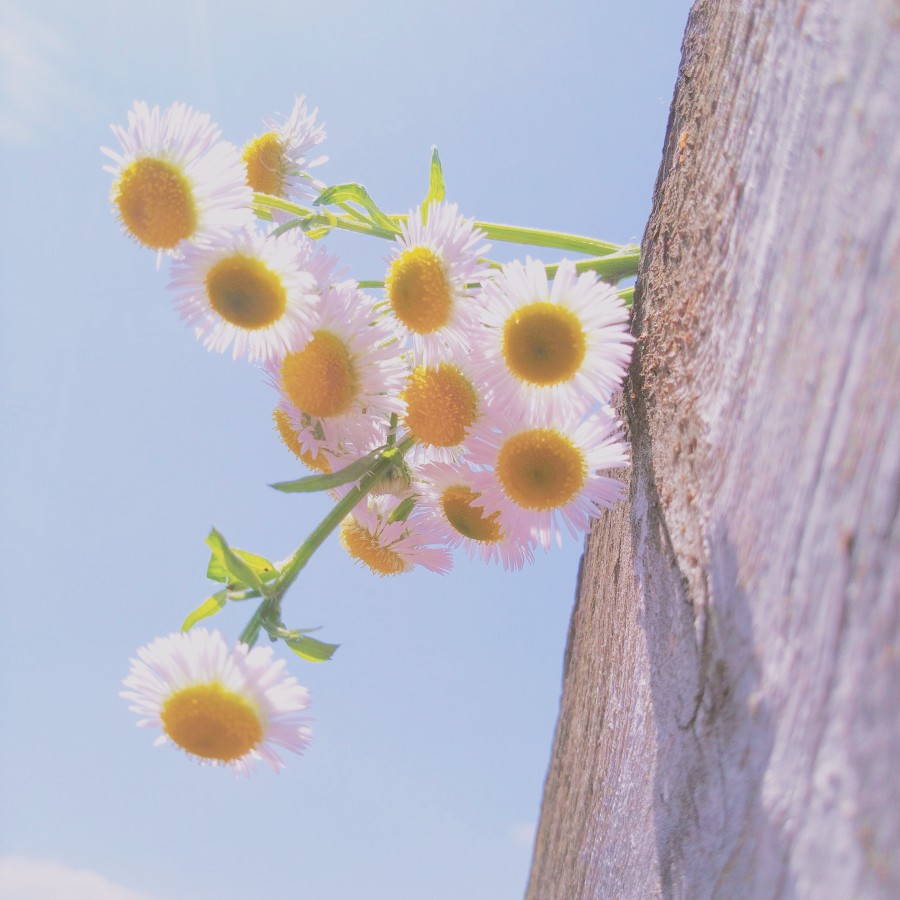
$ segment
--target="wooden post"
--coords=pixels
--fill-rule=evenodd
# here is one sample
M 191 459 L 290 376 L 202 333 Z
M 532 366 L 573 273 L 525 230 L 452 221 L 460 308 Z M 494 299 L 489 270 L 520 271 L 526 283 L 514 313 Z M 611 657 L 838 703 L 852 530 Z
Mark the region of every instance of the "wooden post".
M 636 294 L 634 329 L 640 340 L 622 404 L 634 456 L 629 503 L 598 520 L 586 546 L 567 652 L 562 700 L 528 892 L 530 900 L 593 898 L 897 898 L 900 892 L 900 393 L 900 5 L 888 0 L 698 0 L 690 16 Z

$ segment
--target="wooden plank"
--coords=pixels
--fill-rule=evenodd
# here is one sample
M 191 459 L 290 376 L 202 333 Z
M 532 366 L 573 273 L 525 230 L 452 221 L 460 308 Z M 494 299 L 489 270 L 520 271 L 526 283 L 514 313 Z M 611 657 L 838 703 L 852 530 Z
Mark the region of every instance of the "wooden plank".
M 690 16 L 636 294 L 634 328 L 640 342 L 622 404 L 634 454 L 629 503 L 598 521 L 587 543 L 569 641 L 559 722 L 545 790 L 528 895 L 533 900 L 617 897 L 899 897 L 900 884 L 900 402 L 900 6 L 887 0 L 698 0 Z

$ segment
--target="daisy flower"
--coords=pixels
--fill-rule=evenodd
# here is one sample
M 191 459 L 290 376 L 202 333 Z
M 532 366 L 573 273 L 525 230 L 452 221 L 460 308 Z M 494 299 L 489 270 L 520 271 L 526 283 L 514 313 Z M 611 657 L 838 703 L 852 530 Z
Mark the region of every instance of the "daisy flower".
M 274 361 L 309 340 L 316 317 L 321 286 L 329 280 L 336 261 L 299 231 L 290 231 L 277 238 L 263 235 L 252 228 L 244 228 L 213 244 L 186 246 L 182 257 L 173 263 L 170 286 L 177 294 L 175 305 L 177 311 L 208 349 L 223 352 L 232 345 L 234 359 L 245 354 L 249 360 Z
M 406 427 L 416 440 L 414 458 L 418 461 L 428 460 L 450 462 L 459 458 L 463 443 L 471 429 L 482 414 L 482 392 L 472 377 L 467 364 L 443 361 L 431 366 L 419 365 L 411 372 L 401 396 L 406 408 L 402 419 Z
M 406 221 L 401 224 L 401 235 L 393 251 L 385 281 L 385 288 L 392 312 L 405 335 L 411 336 L 418 358 L 426 364 L 447 348 L 464 355 L 469 352 L 469 331 L 478 321 L 478 310 L 466 285 L 484 278 L 489 270 L 478 259 L 488 250 L 488 245 L 478 245 L 484 234 L 474 227 L 473 221 L 460 218 L 456 204 L 430 203 L 425 222 L 419 210 L 411 211 Z
M 533 562 L 532 538 L 525 540 L 505 534 L 499 523 L 499 511 L 487 514 L 480 500 L 480 495 L 473 487 L 473 471 L 465 465 L 429 464 L 416 471 L 416 488 L 420 493 L 419 505 L 423 513 L 435 515 L 447 530 L 446 543 L 453 548 L 462 546 L 471 559 L 477 556 L 484 562 L 502 562 L 505 569 L 520 569 L 527 563 Z
M 301 96 L 296 98 L 291 114 L 280 123 L 276 120 L 266 120 L 267 131 L 249 141 L 243 149 L 242 156 L 246 171 L 247 182 L 253 191 L 304 201 L 315 198 L 324 188 L 323 184 L 311 177 L 307 171 L 327 161 L 326 155 L 310 159 L 306 158 L 326 137 L 324 127 L 316 124 L 317 108 L 308 113 L 305 98 Z
M 409 572 L 416 566 L 421 566 L 439 574 L 446 574 L 452 567 L 452 556 L 446 548 L 430 546 L 441 541 L 443 531 L 431 517 L 424 516 L 415 510 L 404 519 L 391 522 L 391 514 L 400 502 L 396 496 L 386 495 L 378 497 L 370 497 L 345 518 L 341 526 L 340 541 L 349 555 L 369 568 L 372 572 L 384 576 Z
M 311 732 L 300 713 L 309 706 L 308 692 L 292 677 L 284 677 L 285 661 L 272 661 L 273 648 L 251 648 L 239 642 L 230 651 L 221 633 L 200 629 L 159 638 L 138 651 L 139 659 L 131 659 L 131 670 L 123 683 L 129 689 L 120 695 L 134 704 L 129 708 L 143 717 L 137 725 L 162 729 L 156 746 L 170 741 L 202 764 L 231 766 L 236 773 L 250 774 L 258 761 L 265 761 L 275 772 L 284 767 L 275 746 L 300 754 L 310 742 Z
M 301 438 L 305 429 L 300 425 L 295 425 L 295 420 L 290 411 L 292 408 L 298 418 L 303 415 L 289 404 L 282 403 L 273 411 L 273 417 L 277 431 L 283 443 L 305 466 L 314 472 L 329 474 L 333 471 L 332 461 L 317 443 L 312 446 Z
M 305 465 L 315 471 L 328 473 L 340 469 L 369 452 L 385 444 L 390 421 L 383 415 L 374 415 L 365 410 L 354 417 L 341 417 L 336 420 L 315 418 L 299 410 L 289 399 L 283 397 L 275 411 L 276 426 L 283 441 Z
M 305 415 L 321 421 L 325 440 L 331 442 L 349 441 L 360 447 L 368 443 L 370 423 L 374 420 L 388 420 L 391 413 L 400 413 L 403 407 L 398 395 L 407 371 L 407 363 L 400 353 L 397 337 L 388 319 L 379 321 L 372 298 L 359 289 L 353 281 L 333 285 L 322 293 L 319 317 L 308 342 L 299 349 L 294 349 L 269 370 L 271 379 L 284 398 Z
M 484 286 L 482 321 L 486 327 L 477 332 L 479 372 L 496 404 L 516 415 L 547 414 L 558 417 L 573 412 L 578 415 L 599 403 L 607 403 L 613 391 L 622 384 L 630 361 L 634 339 L 628 330 L 629 311 L 612 286 L 598 280 L 593 271 L 578 275 L 572 261 L 561 262 L 551 286 L 542 262 L 528 258 L 524 264 L 518 261 L 505 264 L 501 272 Z
M 128 127 L 111 126 L 122 150 L 101 149 L 114 163 L 103 168 L 114 176 L 111 202 L 125 231 L 141 244 L 160 253 L 172 253 L 182 241 L 199 241 L 251 223 L 254 218 L 250 207 L 252 196 L 237 149 L 230 143 L 218 140 L 220 132 L 207 115 L 177 102 L 162 113 L 157 105 L 151 110 L 144 102 L 136 102 L 128 115 Z
M 617 480 L 598 474 L 599 470 L 625 467 L 629 460 L 629 446 L 621 440 L 620 424 L 606 407 L 578 425 L 556 422 L 552 418 L 511 420 L 499 428 L 477 426 L 469 444 L 469 459 L 473 465 L 484 466 L 490 470 L 475 472 L 472 477 L 473 489 L 478 492 L 487 515 L 498 513 L 497 522 L 504 533 L 523 541 L 535 540 L 548 550 L 552 537 L 561 545 L 561 524 L 574 536 L 589 530 L 591 518 L 599 508 L 611 508 L 622 495 L 625 486 Z

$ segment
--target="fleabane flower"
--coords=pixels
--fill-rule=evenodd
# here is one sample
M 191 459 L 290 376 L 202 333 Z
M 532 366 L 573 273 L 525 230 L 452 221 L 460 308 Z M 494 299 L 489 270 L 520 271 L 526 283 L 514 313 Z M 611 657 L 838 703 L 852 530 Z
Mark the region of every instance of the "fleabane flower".
M 322 423 L 325 440 L 332 443 L 349 442 L 361 447 L 368 443 L 370 424 L 375 420 L 387 422 L 391 414 L 402 412 L 402 403 L 397 397 L 407 371 L 407 364 L 400 352 L 398 338 L 389 321 L 376 314 L 373 299 L 358 288 L 355 282 L 347 281 L 327 288 L 322 294 L 318 318 L 308 341 L 287 354 L 269 370 L 272 382 L 284 397 L 303 414 Z
M 305 97 L 296 97 L 292 113 L 282 121 L 271 119 L 266 121 L 267 131 L 249 141 L 243 148 L 242 157 L 246 170 L 247 183 L 255 191 L 302 201 L 314 198 L 325 187 L 310 175 L 308 170 L 328 161 L 326 156 L 308 157 L 325 140 L 326 134 L 323 126 L 316 124 L 317 109 L 308 112 Z
M 497 522 L 504 533 L 526 542 L 533 539 L 548 550 L 552 539 L 561 544 L 561 525 L 574 536 L 589 530 L 591 517 L 601 508 L 611 508 L 622 495 L 625 486 L 615 479 L 599 474 L 600 470 L 624 467 L 629 463 L 629 445 L 623 441 L 619 423 L 606 407 L 577 425 L 549 417 L 511 420 L 498 428 L 477 426 L 468 445 L 470 463 L 486 469 L 472 473 L 472 482 L 487 515 L 498 512 Z
M 294 230 L 277 237 L 264 235 L 250 227 L 234 232 L 212 245 L 187 245 L 182 257 L 173 262 L 170 286 L 176 293 L 175 308 L 208 349 L 223 353 L 231 345 L 234 359 L 244 355 L 251 361 L 274 361 L 308 340 L 317 317 L 321 288 L 329 279 L 336 261 L 300 232 Z
M 429 203 L 426 222 L 419 210 L 413 210 L 401 227 L 401 234 L 394 248 L 385 280 L 385 288 L 392 313 L 404 334 L 410 336 L 418 361 L 428 364 L 443 354 L 446 348 L 464 354 L 469 351 L 470 330 L 477 326 L 478 310 L 467 284 L 485 278 L 489 269 L 478 259 L 488 250 L 488 245 L 479 245 L 484 233 L 475 228 L 473 221 L 460 217 L 456 204 Z
M 273 661 L 273 648 L 251 648 L 239 642 L 230 650 L 221 634 L 200 628 L 186 633 L 170 634 L 140 648 L 123 683 L 127 689 L 120 694 L 132 703 L 131 709 L 143 717 L 137 725 L 162 729 L 156 745 L 169 741 L 203 764 L 231 767 L 236 773 L 249 774 L 261 760 L 278 772 L 284 765 L 275 747 L 301 753 L 310 742 L 312 732 L 301 714 L 309 705 L 308 691 L 292 677 L 284 677 L 284 660 Z
M 609 402 L 612 392 L 622 384 L 630 361 L 634 339 L 628 329 L 629 311 L 615 289 L 588 272 L 578 275 L 572 261 L 562 261 L 551 284 L 541 262 L 528 258 L 524 264 L 519 261 L 510 262 L 484 286 L 482 321 L 486 327 L 476 332 L 478 372 L 492 396 L 492 402 L 513 414 L 562 416 L 573 413 L 580 418 L 591 407 Z
M 177 102 L 162 113 L 157 105 L 150 109 L 144 102 L 136 102 L 128 115 L 128 127 L 111 126 L 121 145 L 120 151 L 100 148 L 116 164 L 103 167 L 114 176 L 111 194 L 111 202 L 125 231 L 141 244 L 160 253 L 173 254 L 181 242 L 213 239 L 224 232 L 251 224 L 254 219 L 251 209 L 252 193 L 246 182 L 240 155 L 231 143 L 218 140 L 220 131 L 206 115 Z
M 432 546 L 442 541 L 443 531 L 435 521 L 414 509 L 404 518 L 393 520 L 392 515 L 405 500 L 389 494 L 369 498 L 343 520 L 340 531 L 340 542 L 349 555 L 376 574 L 383 576 L 407 573 L 418 565 L 442 575 L 452 569 L 452 557 L 450 551 L 443 547 Z
M 465 465 L 450 465 L 437 463 L 422 466 L 416 470 L 415 488 L 420 494 L 418 505 L 424 513 L 434 515 L 447 531 L 446 542 L 451 548 L 462 547 L 471 558 L 479 557 L 483 562 L 501 562 L 506 570 L 520 569 L 527 563 L 533 562 L 533 538 L 515 537 L 505 533 L 499 522 L 499 510 L 487 514 L 481 501 L 481 495 L 474 487 L 474 472 Z
M 459 457 L 463 443 L 483 411 L 482 392 L 472 376 L 467 363 L 447 359 L 427 365 L 418 365 L 408 376 L 405 388 L 400 396 L 405 406 L 403 423 L 416 440 L 413 457 L 418 461 L 429 460 L 451 462 Z
M 386 443 L 390 420 L 383 415 L 372 414 L 367 410 L 360 410 L 357 415 L 341 417 L 334 419 L 320 419 L 302 412 L 283 395 L 274 415 L 276 426 L 282 441 L 308 468 L 320 473 L 329 473 L 340 469 Z
M 273 419 L 278 433 L 285 446 L 308 468 L 314 472 L 322 474 L 330 474 L 333 470 L 332 460 L 319 444 L 324 442 L 324 437 L 310 446 L 309 442 L 303 440 L 304 434 L 310 430 L 302 424 L 296 421 L 303 415 L 289 403 L 282 402 L 273 412 Z M 296 417 L 292 416 L 292 411 Z

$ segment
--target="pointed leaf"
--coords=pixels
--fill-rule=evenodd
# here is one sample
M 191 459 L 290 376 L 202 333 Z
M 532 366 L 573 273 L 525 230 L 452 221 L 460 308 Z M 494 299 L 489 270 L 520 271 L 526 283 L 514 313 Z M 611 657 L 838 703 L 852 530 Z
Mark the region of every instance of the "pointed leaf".
M 388 521 L 391 523 L 398 521 L 405 521 L 415 506 L 418 499 L 417 494 L 402 500 L 391 512 L 388 517 Z
M 331 489 L 361 478 L 369 471 L 377 460 L 382 451 L 378 450 L 370 453 L 347 466 L 333 473 L 308 476 L 294 481 L 281 482 L 270 485 L 274 489 L 288 493 L 298 493 L 313 492 Z
M 438 153 L 437 147 L 433 145 L 430 172 L 430 179 L 429 190 L 427 195 L 421 206 L 423 219 L 427 219 L 427 208 L 431 202 L 440 202 L 444 200 L 445 194 L 445 187 L 441 163 Z
M 296 218 L 285 222 L 273 229 L 269 236 L 277 238 L 286 232 L 298 228 L 302 228 L 304 224 L 304 219 Z
M 181 632 L 187 632 L 198 622 L 214 615 L 221 611 L 227 603 L 227 590 L 222 590 L 209 597 L 187 616 L 181 628 Z
M 233 552 L 242 558 L 256 573 L 263 582 L 273 581 L 278 575 L 278 571 L 272 562 L 262 557 L 236 548 L 231 548 Z M 207 571 L 207 578 L 222 583 L 234 582 L 234 577 L 229 573 L 221 559 L 214 552 L 211 556 Z
M 251 563 L 245 560 L 243 556 L 229 547 L 224 537 L 214 527 L 205 541 L 212 551 L 213 555 L 221 564 L 228 578 L 225 580 L 232 580 L 258 591 L 265 596 L 268 595 L 264 586 L 264 580 Z M 255 558 L 261 561 L 274 570 L 273 565 L 260 557 Z
M 329 644 L 306 636 L 302 636 L 298 638 L 285 641 L 292 651 L 302 658 L 314 662 L 320 662 L 330 660 L 340 645 Z
M 316 206 L 349 202 L 355 202 L 364 208 L 370 215 L 375 224 L 392 233 L 397 233 L 399 230 L 395 222 L 380 209 L 362 185 L 353 183 L 329 186 L 314 202 Z

